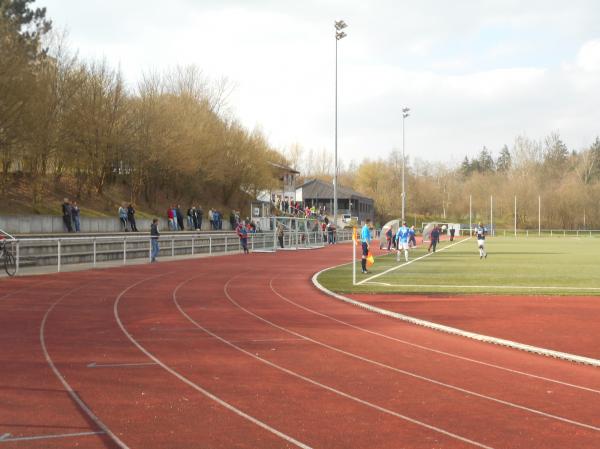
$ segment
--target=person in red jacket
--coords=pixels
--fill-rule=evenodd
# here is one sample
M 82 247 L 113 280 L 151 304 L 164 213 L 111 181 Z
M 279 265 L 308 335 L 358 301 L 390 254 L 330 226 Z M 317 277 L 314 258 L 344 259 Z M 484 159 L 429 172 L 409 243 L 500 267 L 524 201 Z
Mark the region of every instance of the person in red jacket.
M 245 254 L 249 254 L 248 246 L 247 244 L 248 234 L 248 230 L 243 220 L 238 226 L 236 230 L 238 236 L 240 240 L 240 243 L 243 249 L 244 253 Z

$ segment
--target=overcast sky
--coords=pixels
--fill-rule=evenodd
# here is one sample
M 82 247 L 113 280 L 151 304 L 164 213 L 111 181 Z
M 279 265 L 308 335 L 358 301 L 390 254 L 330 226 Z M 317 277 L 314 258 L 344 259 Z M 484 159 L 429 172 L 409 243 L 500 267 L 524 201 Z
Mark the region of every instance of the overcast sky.
M 104 58 L 115 67 L 119 67 L 132 87 L 144 72 L 194 63 L 210 78 L 227 77 L 236 88 L 230 99 L 231 110 L 250 130 L 259 126 L 273 146 L 283 150 L 298 142 L 304 149 L 334 150 L 335 19 L 346 20 L 348 37 L 338 42 L 339 96 L 339 157 L 346 162 L 386 156 L 393 149 L 402 149 L 402 106 L 411 107 L 411 116 L 406 119 L 406 154 L 411 158 L 456 162 L 478 153 L 484 145 L 496 155 L 504 144 L 511 145 L 517 134 L 538 140 L 557 130 L 570 149 L 579 150 L 589 145 L 600 132 L 600 2 L 596 0 L 457 0 L 452 2 L 440 0 L 403 1 L 307 0 L 169 0 L 38 0 L 35 6 L 46 6 L 56 28 L 68 30 L 70 45 L 85 59 Z

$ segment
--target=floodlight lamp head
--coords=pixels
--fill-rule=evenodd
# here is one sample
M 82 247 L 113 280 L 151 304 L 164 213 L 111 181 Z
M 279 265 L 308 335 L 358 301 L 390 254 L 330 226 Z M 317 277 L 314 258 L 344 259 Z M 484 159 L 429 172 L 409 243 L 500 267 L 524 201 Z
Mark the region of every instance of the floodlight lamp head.
M 403 112 L 403 118 L 406 118 L 410 116 L 410 114 L 405 112 L 404 114 Z
M 348 35 L 344 32 L 336 32 L 336 39 L 339 40 L 340 40 L 347 36 Z
M 347 24 L 342 20 L 338 20 L 340 21 L 335 21 L 335 27 L 337 31 L 342 30 L 342 29 L 347 27 Z
M 406 107 L 405 107 L 402 109 L 403 113 L 408 113 L 410 110 L 410 108 Z

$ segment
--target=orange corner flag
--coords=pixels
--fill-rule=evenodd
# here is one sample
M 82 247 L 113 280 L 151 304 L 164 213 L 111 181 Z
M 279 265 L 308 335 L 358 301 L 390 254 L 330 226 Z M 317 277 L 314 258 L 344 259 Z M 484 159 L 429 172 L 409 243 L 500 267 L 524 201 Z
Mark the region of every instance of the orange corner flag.
M 352 235 L 352 239 L 355 244 L 357 243 L 357 232 L 356 227 L 353 227 Z
M 366 259 L 367 261 L 367 265 L 370 266 L 374 264 L 374 258 L 370 251 L 369 251 Z

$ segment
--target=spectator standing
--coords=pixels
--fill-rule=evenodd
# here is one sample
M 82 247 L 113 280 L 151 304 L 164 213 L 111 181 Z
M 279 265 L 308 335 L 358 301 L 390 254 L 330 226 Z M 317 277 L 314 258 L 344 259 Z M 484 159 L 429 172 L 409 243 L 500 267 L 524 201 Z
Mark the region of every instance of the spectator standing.
M 158 255 L 160 250 L 159 243 L 159 239 L 160 233 L 158 229 L 158 219 L 154 218 L 152 222 L 150 231 L 151 239 L 151 263 L 156 262 L 156 258 Z
M 72 225 L 72 218 L 71 205 L 68 198 L 64 198 L 64 200 L 62 206 L 62 210 L 63 222 L 67 232 L 73 232 Z
M 212 208 L 208 210 L 208 216 L 210 224 L 210 229 L 212 230 L 216 229 L 214 223 L 214 212 Z
M 449 231 L 450 235 L 450 241 L 452 242 L 454 239 L 455 234 L 455 230 L 454 227 L 451 227 Z
M 197 228 L 198 230 L 202 230 L 203 212 L 202 206 L 200 205 L 199 205 L 196 210 L 197 222 Z
M 236 219 L 235 212 L 233 209 L 230 214 L 229 220 L 230 222 L 230 228 L 233 229 L 231 230 L 236 229 Z
M 118 211 L 120 222 L 123 228 L 122 232 L 126 232 L 128 231 L 127 222 L 127 209 L 123 203 L 119 208 Z
M 236 231 L 239 237 L 241 246 L 242 246 L 244 253 L 245 254 L 249 254 L 248 246 L 247 245 L 248 231 L 244 222 L 243 222 L 237 227 Z
M 282 223 L 278 223 L 277 226 L 277 236 L 280 247 L 281 248 L 283 249 L 284 247 L 284 227 Z
M 191 231 L 192 230 L 196 228 L 194 223 L 195 209 L 193 206 L 189 208 L 188 207 L 187 214 L 188 227 Z
M 175 217 L 174 211 L 173 207 L 169 207 L 167 211 L 168 224 L 169 230 L 176 230 Z
M 72 221 L 74 228 L 75 232 L 80 232 L 80 209 L 76 201 L 75 203 L 75 200 L 72 204 L 71 209 L 71 213 Z
M 177 205 L 175 213 L 177 213 L 176 214 L 178 229 L 179 230 L 183 231 L 184 229 L 184 225 L 183 216 L 181 210 L 181 206 L 179 205 Z
M 130 203 L 127 209 L 127 218 L 129 223 L 130 229 L 133 232 L 138 232 L 137 226 L 136 223 L 135 214 L 136 212 L 133 203 Z

